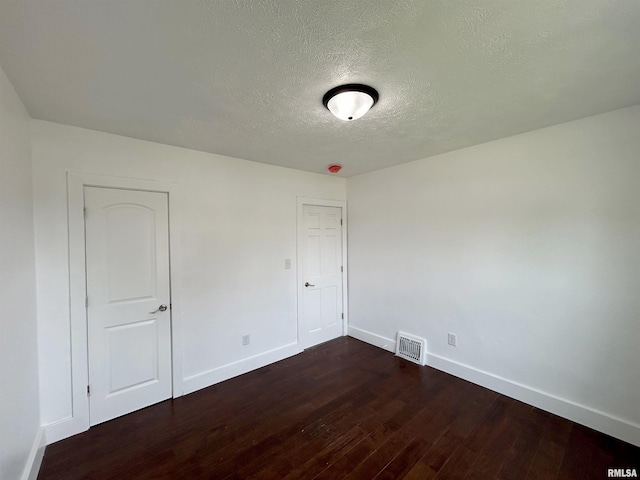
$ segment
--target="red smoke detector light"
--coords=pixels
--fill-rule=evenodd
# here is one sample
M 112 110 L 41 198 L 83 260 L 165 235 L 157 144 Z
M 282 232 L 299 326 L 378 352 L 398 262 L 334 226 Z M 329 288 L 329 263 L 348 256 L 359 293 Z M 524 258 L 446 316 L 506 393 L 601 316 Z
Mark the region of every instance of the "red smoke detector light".
M 342 166 L 340 165 L 332 165 L 328 167 L 328 171 L 332 173 L 338 173 L 342 168 Z

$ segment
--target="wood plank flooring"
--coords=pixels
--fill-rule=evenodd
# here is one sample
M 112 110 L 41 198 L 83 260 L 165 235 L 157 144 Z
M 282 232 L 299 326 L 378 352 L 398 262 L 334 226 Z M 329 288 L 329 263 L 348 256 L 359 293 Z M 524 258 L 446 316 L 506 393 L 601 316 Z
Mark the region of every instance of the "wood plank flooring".
M 527 480 L 607 479 L 607 468 L 636 468 L 640 474 L 640 448 L 631 445 L 439 371 L 407 362 L 382 350 L 346 336 L 318 346 L 296 356 L 186 396 L 161 403 L 91 428 L 86 432 L 47 447 L 39 480 L 108 479 L 128 480 L 223 479 L 502 479 Z

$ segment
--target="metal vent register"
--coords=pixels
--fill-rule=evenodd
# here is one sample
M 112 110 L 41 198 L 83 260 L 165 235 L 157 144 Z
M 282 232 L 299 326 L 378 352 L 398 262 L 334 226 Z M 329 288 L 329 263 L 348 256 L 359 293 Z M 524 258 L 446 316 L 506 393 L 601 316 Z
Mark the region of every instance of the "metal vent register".
M 397 335 L 396 350 L 396 355 L 407 360 L 411 361 L 420 365 L 426 365 L 426 340 L 422 338 L 399 331 Z

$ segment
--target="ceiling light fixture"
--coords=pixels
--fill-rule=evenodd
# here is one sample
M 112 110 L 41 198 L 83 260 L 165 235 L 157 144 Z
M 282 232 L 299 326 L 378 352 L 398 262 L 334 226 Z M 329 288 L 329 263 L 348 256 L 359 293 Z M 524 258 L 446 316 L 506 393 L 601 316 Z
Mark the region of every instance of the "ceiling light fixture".
M 369 86 L 360 84 L 347 84 L 330 89 L 323 97 L 323 104 L 333 115 L 342 120 L 348 121 L 356 120 L 366 114 L 369 110 L 378 100 L 379 96 L 377 91 L 373 88 Z

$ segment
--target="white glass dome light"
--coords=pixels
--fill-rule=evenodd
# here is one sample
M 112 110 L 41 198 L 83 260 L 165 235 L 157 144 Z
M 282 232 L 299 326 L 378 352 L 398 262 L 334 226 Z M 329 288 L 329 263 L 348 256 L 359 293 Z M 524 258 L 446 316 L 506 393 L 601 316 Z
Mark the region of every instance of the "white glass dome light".
M 376 90 L 369 86 L 358 84 L 349 84 L 333 88 L 326 93 L 323 100 L 325 107 L 330 110 L 333 115 L 342 120 L 347 121 L 355 120 L 366 114 L 369 110 L 378 101 L 378 94 Z

